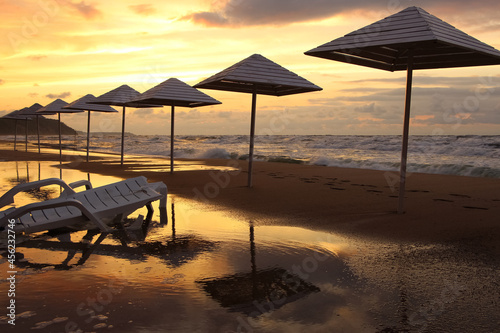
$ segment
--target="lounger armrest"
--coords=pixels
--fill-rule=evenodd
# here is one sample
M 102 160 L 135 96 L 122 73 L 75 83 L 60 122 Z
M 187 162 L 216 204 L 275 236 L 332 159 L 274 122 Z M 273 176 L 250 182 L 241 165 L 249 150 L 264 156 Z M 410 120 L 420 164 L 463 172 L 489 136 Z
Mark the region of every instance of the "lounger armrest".
M 75 189 L 79 187 L 84 186 L 86 187 L 86 190 L 92 189 L 93 188 L 91 182 L 87 180 L 81 180 L 70 183 L 69 186 L 73 189 Z
M 14 196 L 20 192 L 27 191 L 50 185 L 57 185 L 61 186 L 64 190 L 64 192 L 68 191 L 70 193 L 75 193 L 66 182 L 58 178 L 50 178 L 42 180 L 27 183 L 19 184 L 14 187 L 3 195 L 0 199 L 0 209 L 7 205 L 14 203 Z
M 16 209 L 8 213 L 3 217 L 1 221 L 0 226 L 5 225 L 11 219 L 17 219 L 30 211 L 69 206 L 73 206 L 79 209 L 86 218 L 87 218 L 103 231 L 108 232 L 112 231 L 109 227 L 93 214 L 79 201 L 75 199 L 63 199 L 59 198 L 42 202 L 32 203 Z
M 160 202 L 159 207 L 164 208 L 162 207 L 166 207 L 168 190 L 167 186 L 162 182 L 156 182 L 154 183 L 148 183 L 147 187 L 149 187 L 162 195 L 162 199 L 161 197 Z

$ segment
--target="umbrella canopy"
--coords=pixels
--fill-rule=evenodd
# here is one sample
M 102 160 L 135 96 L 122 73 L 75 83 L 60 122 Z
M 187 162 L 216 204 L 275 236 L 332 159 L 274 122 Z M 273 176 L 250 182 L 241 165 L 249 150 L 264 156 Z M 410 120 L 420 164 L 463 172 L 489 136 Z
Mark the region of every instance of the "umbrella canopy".
M 87 155 L 86 157 L 88 163 L 89 159 L 89 154 L 90 132 L 90 125 L 91 111 L 102 112 L 118 112 L 118 111 L 106 105 L 95 104 L 92 102 L 96 100 L 96 98 L 93 94 L 88 94 L 76 100 L 64 107 L 64 109 L 72 109 L 88 111 L 87 137 Z
M 123 107 L 122 116 L 122 127 L 121 150 L 121 165 L 123 165 L 124 153 L 124 144 L 125 122 L 125 113 L 126 107 L 144 108 L 149 107 L 162 107 L 159 105 L 149 105 L 141 103 L 135 103 L 130 101 L 140 96 L 140 93 L 136 90 L 127 85 L 123 85 L 97 97 L 93 102 L 95 104 L 121 106 Z
M 174 116 L 175 106 L 187 107 L 191 108 L 218 104 L 222 104 L 219 101 L 175 78 L 171 78 L 148 90 L 132 100 L 130 101 L 133 103 L 139 103 L 157 105 L 171 105 L 171 152 L 170 156 L 171 162 L 171 172 L 173 172 L 173 168 L 174 162 L 173 158 L 174 146 Z
M 406 178 L 406 166 L 410 113 L 412 79 L 413 69 L 426 69 L 494 65 L 500 64 L 500 51 L 470 36 L 418 7 L 409 7 L 393 15 L 306 52 L 307 55 L 334 60 L 390 71 L 407 70 L 406 94 L 401 163 L 398 212 L 404 213 L 404 197 Z
M 61 113 L 78 113 L 84 111 L 73 109 L 65 109 L 64 107 L 68 105 L 68 103 L 60 99 L 57 99 L 36 111 L 36 114 L 47 115 L 54 114 L 58 114 L 59 130 L 59 139 L 60 157 L 61 162 L 62 160 L 62 154 L 61 131 Z
M 320 87 L 277 64 L 259 54 L 255 54 L 247 58 L 212 76 L 195 85 L 194 88 L 199 88 L 230 91 L 248 93 L 252 93 L 252 110 L 251 121 L 250 142 L 248 180 L 248 186 L 252 187 L 252 175 L 253 153 L 255 128 L 256 100 L 256 95 L 259 94 L 277 96 L 281 96 L 323 90 Z

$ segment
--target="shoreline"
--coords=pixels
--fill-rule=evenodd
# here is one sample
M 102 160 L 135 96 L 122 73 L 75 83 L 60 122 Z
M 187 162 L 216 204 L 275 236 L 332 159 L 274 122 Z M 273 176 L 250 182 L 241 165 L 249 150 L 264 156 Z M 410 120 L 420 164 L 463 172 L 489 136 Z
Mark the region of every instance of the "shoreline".
M 115 154 L 90 153 L 90 162 L 86 162 L 72 151 L 63 151 L 62 168 L 76 169 L 85 172 L 127 178 L 143 175 L 151 182 L 162 181 L 167 185 L 170 194 L 207 204 L 231 214 L 235 214 L 259 224 L 296 226 L 312 229 L 372 238 L 424 242 L 446 242 L 474 238 L 493 244 L 497 250 L 500 237 L 500 179 L 415 173 L 408 175 L 405 202 L 406 214 L 395 214 L 397 204 L 397 173 L 376 170 L 356 169 L 270 162 L 254 162 L 253 188 L 246 187 L 247 175 L 247 162 L 239 160 L 217 159 L 176 160 L 176 171 L 172 174 L 168 173 L 169 163 L 168 158 L 126 156 L 123 168 Z M 7 150 L 4 144 L 0 149 L 1 157 L 7 161 L 59 161 L 58 153 L 42 153 Z

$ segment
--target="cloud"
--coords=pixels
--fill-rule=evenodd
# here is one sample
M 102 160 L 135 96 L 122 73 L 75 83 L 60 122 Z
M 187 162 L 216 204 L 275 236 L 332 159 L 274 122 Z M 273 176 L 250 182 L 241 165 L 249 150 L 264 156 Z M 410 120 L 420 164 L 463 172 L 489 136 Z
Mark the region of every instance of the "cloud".
M 0 85 L 1 85 L 5 84 L 5 80 L 1 79 L 0 80 Z
M 231 118 L 232 114 L 232 112 L 230 111 L 221 111 L 217 113 L 217 116 L 220 118 Z
M 292 1 L 288 0 L 230 0 L 225 2 L 222 6 L 212 5 L 210 11 L 202 11 L 189 14 L 182 18 L 183 19 L 207 26 L 249 26 L 264 25 L 268 24 L 273 25 L 282 25 L 295 22 L 301 22 L 316 19 L 327 18 L 340 13 L 347 6 L 340 3 L 327 0 Z
M 183 20 L 189 20 L 195 23 L 211 27 L 217 27 L 234 25 L 230 23 L 230 20 L 219 13 L 212 12 L 208 12 L 199 12 L 190 14 L 180 19 Z
M 190 120 L 196 119 L 200 119 L 201 117 L 200 111 L 197 109 L 191 109 L 188 111 L 181 111 L 177 113 L 179 118 L 186 119 L 192 119 Z
M 283 25 L 314 20 L 330 18 L 337 15 L 364 12 L 371 12 L 381 19 L 402 10 L 407 7 L 416 5 L 409 0 L 405 0 L 390 2 L 376 2 L 368 0 L 335 1 L 327 0 L 243 0 L 226 0 L 224 1 L 214 1 L 208 11 L 194 12 L 184 16 L 180 20 L 189 20 L 195 23 L 211 27 L 220 27 L 229 26 L 233 27 L 267 25 Z M 489 5 L 481 3 L 481 8 L 469 0 L 445 0 L 437 2 L 433 0 L 420 0 L 417 5 L 437 16 L 449 15 L 449 16 L 473 10 L 478 15 L 489 15 L 493 20 L 482 20 L 489 22 L 488 25 L 497 25 L 494 19 L 493 8 L 500 9 L 499 1 L 491 0 L 485 0 Z
M 149 16 L 154 14 L 157 12 L 156 8 L 154 8 L 152 4 L 140 4 L 136 5 L 132 5 L 128 6 L 128 8 L 137 14 L 143 16 Z
M 50 99 L 52 99 L 65 98 L 71 96 L 71 93 L 69 92 L 63 92 L 59 94 L 48 93 L 50 94 L 48 94 L 44 96 Z
M 40 95 L 37 93 L 28 93 L 28 96 L 32 98 L 38 97 Z
M 28 59 L 34 61 L 41 61 L 39 60 L 43 59 L 48 57 L 45 55 L 31 55 L 33 56 L 28 56 Z
M 70 8 L 74 9 L 84 17 L 89 20 L 92 20 L 102 16 L 102 12 L 93 4 L 88 4 L 84 1 L 73 3 L 75 2 L 69 1 L 65 1 L 65 2 Z

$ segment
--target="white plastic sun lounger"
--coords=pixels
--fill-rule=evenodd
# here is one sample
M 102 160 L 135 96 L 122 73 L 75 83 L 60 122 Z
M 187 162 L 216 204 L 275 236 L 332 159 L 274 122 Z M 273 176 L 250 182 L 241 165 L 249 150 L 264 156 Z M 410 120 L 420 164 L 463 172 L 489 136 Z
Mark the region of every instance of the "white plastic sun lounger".
M 65 227 L 89 225 L 89 222 L 103 231 L 108 232 L 112 230 L 107 224 L 121 222 L 130 214 L 140 208 L 145 206 L 152 212 L 151 202 L 160 200 L 160 209 L 166 209 L 167 188 L 164 182 L 148 183 L 146 177 L 140 176 L 104 186 L 93 188 L 90 182 L 85 180 L 68 184 L 57 178 L 53 178 L 17 185 L 0 197 L 0 209 L 14 202 L 14 196 L 20 192 L 27 191 L 49 185 L 60 185 L 64 190 L 58 198 L 51 199 L 26 205 L 18 208 L 12 207 L 0 212 L 0 229 L 6 230 L 9 221 L 15 220 L 14 230 L 30 233 Z M 87 186 L 85 191 L 75 192 L 74 189 L 81 186 Z

